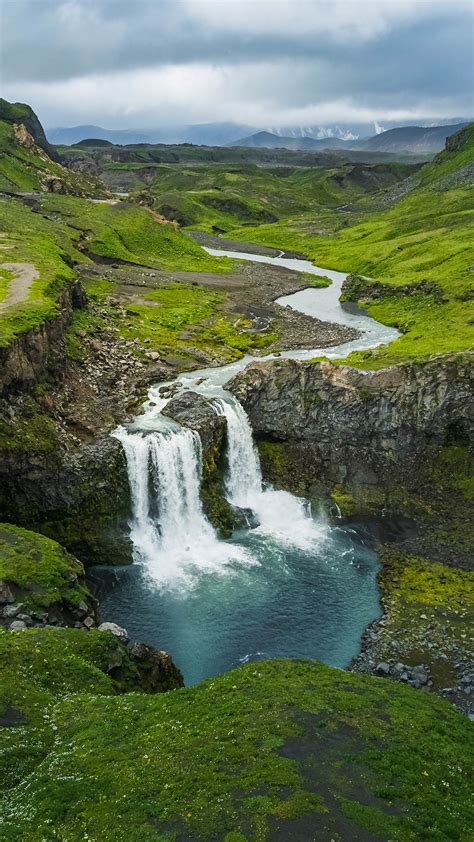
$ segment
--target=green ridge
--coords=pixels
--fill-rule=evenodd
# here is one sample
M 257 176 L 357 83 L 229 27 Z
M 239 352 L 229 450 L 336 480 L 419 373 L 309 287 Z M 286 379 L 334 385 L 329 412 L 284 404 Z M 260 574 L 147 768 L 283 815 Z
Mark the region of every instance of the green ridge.
M 24 718 L 24 727 L 11 730 L 10 750 L 23 766 L 23 780 L 7 792 L 5 839 L 52 840 L 175 840 L 186 839 L 267 840 L 277 828 L 284 839 L 295 830 L 321 840 L 354 838 L 364 829 L 366 839 L 467 840 L 469 832 L 469 775 L 471 760 L 467 720 L 443 701 L 383 680 L 346 673 L 309 661 L 268 661 L 251 664 L 209 680 L 194 688 L 152 697 L 137 693 L 116 697 L 112 681 L 103 672 L 107 657 L 100 634 L 55 630 L 0 636 L 9 664 L 20 669 L 20 683 L 5 698 Z

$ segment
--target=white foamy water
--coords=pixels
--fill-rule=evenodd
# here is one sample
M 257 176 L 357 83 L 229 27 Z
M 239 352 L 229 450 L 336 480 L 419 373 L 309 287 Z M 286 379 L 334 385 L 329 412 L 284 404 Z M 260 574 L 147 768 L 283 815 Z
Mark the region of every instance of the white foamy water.
M 214 529 L 204 515 L 200 495 L 202 461 L 200 440 L 198 434 L 186 428 L 173 429 L 145 434 L 139 432 L 131 433 L 121 427 L 113 435 L 121 441 L 126 456 L 133 510 L 131 534 L 136 561 L 144 565 L 151 579 L 162 587 L 178 585 L 192 586 L 199 574 L 205 572 L 224 572 L 225 566 L 232 562 L 250 562 L 248 554 L 241 548 L 220 542 Z
M 227 394 L 227 398 L 217 401 L 219 410 L 227 419 L 227 469 L 225 477 L 225 489 L 228 500 L 235 505 L 252 509 L 260 524 L 255 533 L 271 536 L 281 543 L 305 550 L 309 550 L 324 539 L 327 532 L 326 524 L 320 519 L 313 518 L 308 502 L 287 492 L 263 486 L 259 457 L 253 439 L 251 427 L 245 411 L 235 397 Z
M 173 385 L 197 392 L 212 400 L 218 413 L 227 419 L 227 464 L 224 482 L 225 495 L 232 505 L 252 510 L 260 525 L 252 531 L 259 551 L 239 544 L 238 535 L 232 542 L 220 540 L 204 513 L 200 496 L 202 465 L 201 443 L 197 433 L 178 425 L 160 412 L 169 400 L 161 397 L 158 386 L 152 387 L 144 412 L 127 429 L 119 428 L 113 435 L 121 441 L 126 455 L 133 506 L 131 529 L 135 560 L 141 563 L 149 576 L 160 588 L 192 587 L 203 573 L 230 573 L 243 564 L 260 564 L 261 552 L 278 555 L 290 548 L 310 553 L 328 539 L 329 528 L 322 518 L 314 518 L 308 502 L 289 493 L 264 486 L 257 452 L 248 418 L 242 406 L 224 387 L 228 380 L 255 358 L 247 356 L 229 365 L 182 374 Z M 322 348 L 284 352 L 280 356 L 297 359 L 307 359 L 323 352 L 334 358 L 392 341 L 399 333 L 360 313 L 349 313 L 341 308 L 338 297 L 346 274 L 316 267 L 308 261 L 279 257 L 274 258 L 212 249 L 205 249 L 212 254 L 272 264 L 301 272 L 330 276 L 332 286 L 321 290 L 313 288 L 279 299 L 279 303 L 323 319 L 355 327 L 363 332 L 358 339 L 329 349 Z

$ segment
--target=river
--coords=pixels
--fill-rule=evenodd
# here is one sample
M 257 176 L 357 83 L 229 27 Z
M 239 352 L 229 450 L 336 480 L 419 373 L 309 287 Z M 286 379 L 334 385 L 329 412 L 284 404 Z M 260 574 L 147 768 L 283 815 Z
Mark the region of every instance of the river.
M 168 399 L 161 396 L 162 383 L 152 387 L 142 413 L 126 428 L 120 427 L 114 434 L 122 443 L 126 454 L 133 504 L 131 527 L 135 564 L 129 568 L 96 570 L 101 582 L 102 617 L 125 626 L 133 640 L 142 639 L 170 652 L 189 685 L 250 660 L 272 657 L 313 657 L 337 667 L 346 667 L 359 648 L 362 630 L 380 613 L 376 580 L 378 561 L 360 529 L 331 523 L 322 512 L 312 510 L 307 501 L 264 485 L 248 419 L 238 401 L 224 389 L 225 383 L 254 357 L 246 357 L 230 365 L 182 374 L 174 384 L 179 388 L 199 392 L 213 401 L 217 412 L 227 418 L 228 444 L 225 490 L 229 502 L 252 509 L 259 526 L 238 531 L 229 541 L 220 540 L 203 513 L 199 492 L 202 463 L 199 436 L 160 414 Z M 362 332 L 358 339 L 335 347 L 283 352 L 281 356 L 304 360 L 323 353 L 332 358 L 390 342 L 399 334 L 360 312 L 350 312 L 339 305 L 339 296 L 345 273 L 318 268 L 306 260 L 206 249 L 211 254 L 269 263 L 302 272 L 330 277 L 332 285 L 324 289 L 312 288 L 278 299 L 278 303 L 325 320 L 352 326 Z

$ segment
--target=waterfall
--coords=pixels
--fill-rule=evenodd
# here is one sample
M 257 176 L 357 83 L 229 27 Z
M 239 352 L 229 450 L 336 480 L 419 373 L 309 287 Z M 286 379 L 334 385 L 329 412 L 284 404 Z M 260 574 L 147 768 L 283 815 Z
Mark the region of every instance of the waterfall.
M 253 439 L 251 427 L 247 416 L 242 406 L 236 399 L 230 400 L 221 399 L 216 402 L 218 412 L 226 417 L 227 425 L 227 440 L 228 444 L 227 455 L 228 467 L 225 477 L 225 485 L 226 495 L 230 502 L 240 507 L 252 507 L 255 503 L 256 498 L 262 493 L 262 478 L 258 454 Z
M 285 491 L 277 490 L 271 487 L 264 487 L 258 453 L 254 443 L 252 430 L 247 414 L 236 398 L 230 395 L 224 399 L 216 401 L 217 410 L 227 418 L 227 469 L 225 477 L 225 490 L 229 501 L 235 505 L 252 509 L 260 524 L 257 532 L 274 538 L 281 544 L 309 550 L 327 534 L 326 525 L 312 517 L 310 504 L 304 499 Z
M 204 514 L 200 496 L 200 486 L 202 467 L 201 443 L 198 433 L 184 427 L 147 433 L 129 432 L 121 426 L 113 434 L 122 444 L 126 456 L 133 511 L 131 531 L 135 560 L 143 564 L 153 580 L 163 586 L 181 583 L 192 584 L 199 572 L 220 570 L 232 561 L 246 562 L 250 560 L 243 549 L 220 542 L 215 531 Z

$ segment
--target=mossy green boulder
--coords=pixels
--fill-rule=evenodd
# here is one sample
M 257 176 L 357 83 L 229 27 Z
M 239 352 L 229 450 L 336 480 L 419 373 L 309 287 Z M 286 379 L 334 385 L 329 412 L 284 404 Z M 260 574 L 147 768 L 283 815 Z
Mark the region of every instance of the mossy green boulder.
M 54 607 L 61 615 L 82 607 L 84 616 L 95 611 L 96 602 L 91 596 L 84 577 L 84 568 L 81 562 L 52 540 L 36 533 L 10 524 L 0 523 L 0 579 L 4 585 L 6 593 L 4 601 L 22 603 L 24 613 L 51 611 Z

